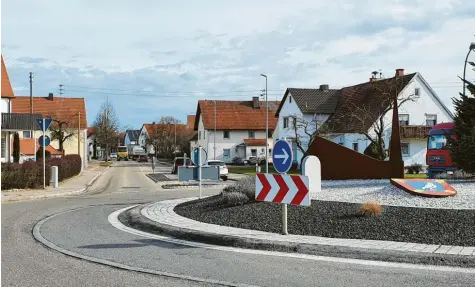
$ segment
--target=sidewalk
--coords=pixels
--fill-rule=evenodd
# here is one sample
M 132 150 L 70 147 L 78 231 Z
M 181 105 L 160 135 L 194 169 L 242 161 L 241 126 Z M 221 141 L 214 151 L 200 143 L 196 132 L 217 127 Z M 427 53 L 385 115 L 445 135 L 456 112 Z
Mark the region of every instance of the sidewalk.
M 30 200 L 70 195 L 81 193 L 87 190 L 108 167 L 101 166 L 97 163 L 90 163 L 87 169 L 77 176 L 66 180 L 62 182 L 60 182 L 57 188 L 47 187 L 44 191 L 43 189 L 33 190 L 26 190 L 4 191 L 1 192 L 1 201 L 3 202 Z

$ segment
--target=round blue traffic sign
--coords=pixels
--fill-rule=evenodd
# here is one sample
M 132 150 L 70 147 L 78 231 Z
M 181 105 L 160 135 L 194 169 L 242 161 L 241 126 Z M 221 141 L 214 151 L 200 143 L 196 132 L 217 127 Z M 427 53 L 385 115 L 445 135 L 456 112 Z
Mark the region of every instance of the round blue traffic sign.
M 50 140 L 49 136 L 45 135 L 45 146 L 49 146 L 50 144 Z M 40 136 L 39 139 L 39 145 L 42 146 L 43 146 L 43 136 Z
M 285 173 L 289 171 L 292 165 L 292 150 L 291 146 L 288 141 L 280 140 L 275 143 L 275 144 L 273 148 L 272 155 L 273 165 L 275 170 L 280 173 Z

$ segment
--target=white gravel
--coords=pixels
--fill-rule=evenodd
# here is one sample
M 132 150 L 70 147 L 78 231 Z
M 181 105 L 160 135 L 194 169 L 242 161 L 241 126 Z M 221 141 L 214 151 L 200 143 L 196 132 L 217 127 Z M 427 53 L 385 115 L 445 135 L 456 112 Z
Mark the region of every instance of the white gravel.
M 457 191 L 457 195 L 452 197 L 436 198 L 429 198 L 412 195 L 390 184 L 389 180 L 348 180 L 344 181 L 322 181 L 322 191 L 318 193 L 312 192 L 311 197 L 315 200 L 361 203 L 371 200 L 375 201 L 382 205 L 401 206 L 427 208 L 452 209 L 475 209 L 475 181 L 464 182 L 462 181 L 446 181 Z

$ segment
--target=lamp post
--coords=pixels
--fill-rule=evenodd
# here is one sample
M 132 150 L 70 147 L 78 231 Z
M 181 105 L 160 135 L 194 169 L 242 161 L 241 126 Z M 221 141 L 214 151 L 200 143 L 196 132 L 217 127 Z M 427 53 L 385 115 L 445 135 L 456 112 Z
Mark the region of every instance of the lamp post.
M 266 110 L 266 148 L 266 173 L 268 173 L 268 132 L 268 99 L 267 76 L 264 74 L 259 75 L 263 77 L 264 77 L 266 82 L 265 92 Z
M 216 111 L 216 100 L 214 100 L 214 145 L 213 150 L 214 148 L 214 154 L 213 159 L 216 160 L 216 124 L 217 120 Z
M 465 84 L 466 76 L 466 67 L 468 62 L 468 58 L 471 52 L 475 50 L 475 42 L 472 42 L 469 47 L 469 50 L 466 56 L 466 58 L 464 63 L 463 82 L 463 94 L 465 97 L 466 82 Z

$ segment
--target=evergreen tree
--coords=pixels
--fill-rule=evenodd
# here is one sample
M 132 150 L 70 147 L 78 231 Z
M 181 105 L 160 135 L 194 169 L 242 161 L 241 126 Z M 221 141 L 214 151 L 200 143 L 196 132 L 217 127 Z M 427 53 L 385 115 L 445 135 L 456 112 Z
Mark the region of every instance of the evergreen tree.
M 19 134 L 17 133 L 14 134 L 13 147 L 13 159 L 15 163 L 19 163 L 20 159 L 20 141 Z
M 461 98 L 453 98 L 453 101 L 455 109 L 455 113 L 454 124 L 455 122 L 454 132 L 456 139 L 455 141 L 451 141 L 451 157 L 457 167 L 469 173 L 475 173 L 475 97 L 475 84 L 468 81 L 465 81 L 468 90 L 472 96 L 460 94 Z

